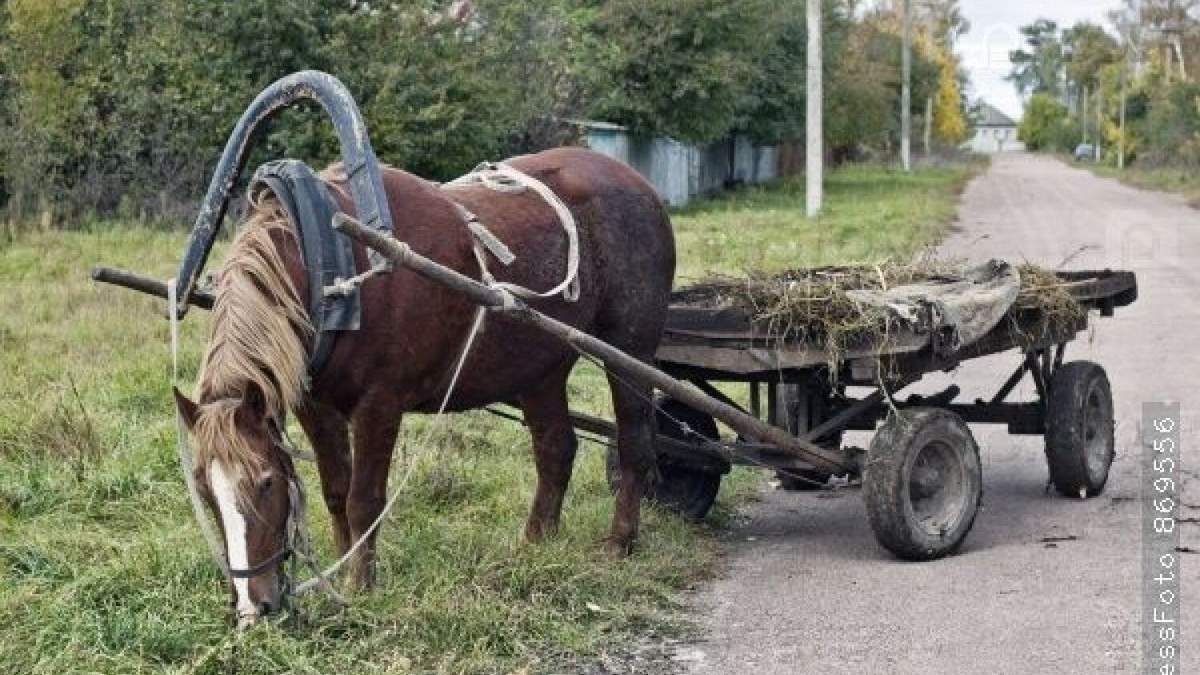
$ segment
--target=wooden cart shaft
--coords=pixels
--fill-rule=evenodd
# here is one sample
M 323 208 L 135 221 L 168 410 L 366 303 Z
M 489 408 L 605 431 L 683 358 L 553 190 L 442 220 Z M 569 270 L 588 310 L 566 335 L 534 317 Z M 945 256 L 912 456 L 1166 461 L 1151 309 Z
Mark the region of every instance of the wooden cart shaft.
M 934 356 L 919 336 L 902 337 L 884 350 L 876 348 L 850 352 L 844 362 L 850 365 L 837 374 L 843 384 L 879 386 L 879 368 L 888 374 L 890 380 L 864 399 L 846 401 L 846 408 L 801 436 L 789 433 L 774 415 L 760 421 L 756 405 L 747 412 L 707 382 L 712 381 L 744 381 L 753 383 L 752 394 L 758 393 L 757 383 L 805 382 L 816 376 L 828 378 L 829 355 L 822 349 L 762 335 L 746 316 L 729 310 L 702 309 L 677 304 L 672 307 L 656 365 L 646 364 L 573 327 L 520 304 L 510 314 L 553 335 L 611 368 L 721 421 L 747 439 L 725 446 L 687 442 L 659 435 L 659 449 L 665 456 L 719 470 L 731 463 L 829 471 L 835 473 L 858 472 L 859 457 L 845 451 L 818 445 L 815 441 L 830 433 L 846 429 L 872 429 L 886 411 L 884 400 L 928 373 L 951 369 L 964 360 L 1020 348 L 1028 357 L 992 401 L 956 404 L 951 397 L 936 404 L 959 414 L 966 422 L 1008 424 L 1011 433 L 1041 433 L 1043 426 L 1041 403 L 1008 403 L 1003 400 L 1019 380 L 1030 372 L 1037 381 L 1046 380 L 1050 350 L 1059 349 L 1087 327 L 1086 318 L 1074 325 L 1047 326 L 1022 325 L 1026 338 L 1019 342 L 1008 325 L 1001 325 L 978 342 L 948 356 Z M 408 246 L 339 213 L 335 227 L 403 267 L 464 293 L 475 303 L 494 310 L 503 310 L 507 298 L 496 290 L 413 252 Z M 1059 273 L 1078 301 L 1107 315 L 1136 299 L 1136 280 L 1131 273 L 1106 271 Z M 166 299 L 167 284 L 125 271 L 100 267 L 93 270 L 93 279 Z M 611 422 L 573 412 L 575 427 L 612 438 L 616 432 Z M 194 289 L 185 302 L 210 310 L 215 298 L 204 290 Z M 860 382 L 854 378 L 856 361 L 870 367 L 872 376 Z M 912 398 L 890 405 L 928 405 L 931 399 Z

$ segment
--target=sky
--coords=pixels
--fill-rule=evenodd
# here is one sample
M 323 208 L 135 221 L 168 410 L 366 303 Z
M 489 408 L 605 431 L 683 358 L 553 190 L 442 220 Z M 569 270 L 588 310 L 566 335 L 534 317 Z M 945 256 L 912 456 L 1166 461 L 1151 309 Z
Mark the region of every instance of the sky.
M 1022 103 L 1013 85 L 1003 79 L 1011 71 L 1007 53 L 1020 46 L 1019 27 L 1044 17 L 1057 21 L 1060 26 L 1069 26 L 1080 20 L 1087 19 L 1112 29 L 1105 15 L 1120 4 L 1119 0 L 961 0 L 960 5 L 971 26 L 970 32 L 960 40 L 959 52 L 970 75 L 971 86 L 968 92 L 971 101 L 982 99 L 1018 120 L 1022 110 Z

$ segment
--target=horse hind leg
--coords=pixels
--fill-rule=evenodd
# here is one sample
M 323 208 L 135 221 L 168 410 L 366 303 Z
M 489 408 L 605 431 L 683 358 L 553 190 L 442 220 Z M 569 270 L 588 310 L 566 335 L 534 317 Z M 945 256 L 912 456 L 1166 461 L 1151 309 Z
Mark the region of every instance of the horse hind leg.
M 537 475 L 536 489 L 525 529 L 525 538 L 532 543 L 557 535 L 563 501 L 570 480 L 577 448 L 577 440 L 569 415 L 566 381 L 571 369 L 569 365 L 548 378 L 538 387 L 518 400 L 530 430 Z
M 610 533 L 606 541 L 606 547 L 613 555 L 624 556 L 631 553 L 639 528 L 641 502 L 649 486 L 655 467 L 654 434 L 654 421 L 650 387 L 624 379 L 618 374 L 609 372 L 608 378 L 616 417 L 618 464 L 620 476 Z

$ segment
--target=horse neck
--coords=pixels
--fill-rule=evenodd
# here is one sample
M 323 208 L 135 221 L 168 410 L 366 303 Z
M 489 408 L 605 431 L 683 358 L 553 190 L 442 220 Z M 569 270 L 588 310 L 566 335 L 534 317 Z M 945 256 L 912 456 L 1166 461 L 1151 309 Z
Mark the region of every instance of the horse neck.
M 302 300 L 306 287 L 294 237 L 286 232 L 287 221 L 252 217 L 239 233 L 221 270 L 212 317 L 209 346 L 205 357 L 198 386 L 200 401 L 242 397 L 254 386 L 263 393 L 267 411 L 280 416 L 297 404 L 305 388 L 308 342 L 312 327 Z

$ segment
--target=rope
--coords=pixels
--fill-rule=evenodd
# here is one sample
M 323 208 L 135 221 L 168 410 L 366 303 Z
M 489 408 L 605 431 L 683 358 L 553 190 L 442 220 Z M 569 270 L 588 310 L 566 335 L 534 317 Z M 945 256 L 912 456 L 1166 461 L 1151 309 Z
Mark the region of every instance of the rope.
M 226 579 L 231 579 L 224 547 L 205 511 L 204 505 L 195 483 L 193 462 L 188 442 L 188 432 L 181 413 L 176 405 L 175 415 L 176 423 L 176 451 L 195 518 L 212 556 Z M 167 279 L 168 313 L 170 328 L 170 344 L 172 363 L 172 386 L 177 388 L 179 381 L 178 355 L 179 347 L 179 316 L 175 309 L 177 305 L 176 279 Z
M 480 306 L 476 312 L 472 326 L 468 334 L 446 391 L 436 414 L 428 426 L 424 436 L 416 445 L 420 452 L 411 458 L 400 481 L 382 510 L 371 524 L 341 557 L 323 571 L 318 571 L 315 577 L 300 584 L 296 587 L 293 594 L 297 596 L 303 595 L 330 577 L 334 576 L 340 569 L 361 547 L 378 528 L 387 517 L 397 502 L 415 471 L 419 459 L 431 451 L 430 443 L 435 433 L 439 431 L 446 418 L 444 414 L 459 379 L 463 368 L 481 328 L 486 309 Z
M 474 253 L 481 267 L 485 283 L 506 294 L 528 300 L 552 297 L 561 293 L 567 302 L 576 302 L 580 295 L 579 275 L 580 252 L 577 222 L 569 207 L 544 183 L 504 163 L 493 164 L 485 162 L 469 173 L 441 186 L 447 190 L 464 187 L 481 186 L 489 190 L 503 194 L 519 194 L 529 190 L 536 192 L 554 211 L 567 236 L 568 243 L 567 268 L 564 278 L 559 284 L 544 292 L 538 292 L 517 284 L 496 281 L 488 269 L 484 249 L 507 266 L 516 258 L 505 244 L 490 231 L 475 215 L 460 204 L 456 204 L 472 235 Z M 339 279 L 323 289 L 324 297 L 348 296 L 376 275 L 392 271 L 390 265 L 379 264 L 349 279 Z
M 580 292 L 578 272 L 580 260 L 578 229 L 574 215 L 563 201 L 544 183 L 504 163 L 483 163 L 473 171 L 444 185 L 442 189 L 453 189 L 463 187 L 479 186 L 504 194 L 518 194 L 527 190 L 533 190 L 554 210 L 568 238 L 567 269 L 564 279 L 555 287 L 540 293 L 516 284 L 492 281 L 489 285 L 523 299 L 547 298 L 562 294 L 567 302 L 577 302 Z M 481 237 L 472 230 L 477 242 Z M 489 243 L 484 236 L 484 245 Z
M 389 266 L 383 264 L 372 267 L 364 272 L 345 280 L 341 279 L 340 277 L 335 279 L 333 285 L 323 287 L 323 297 L 327 298 L 332 297 L 345 296 L 349 296 L 364 283 L 377 275 L 388 273 L 392 270 Z

